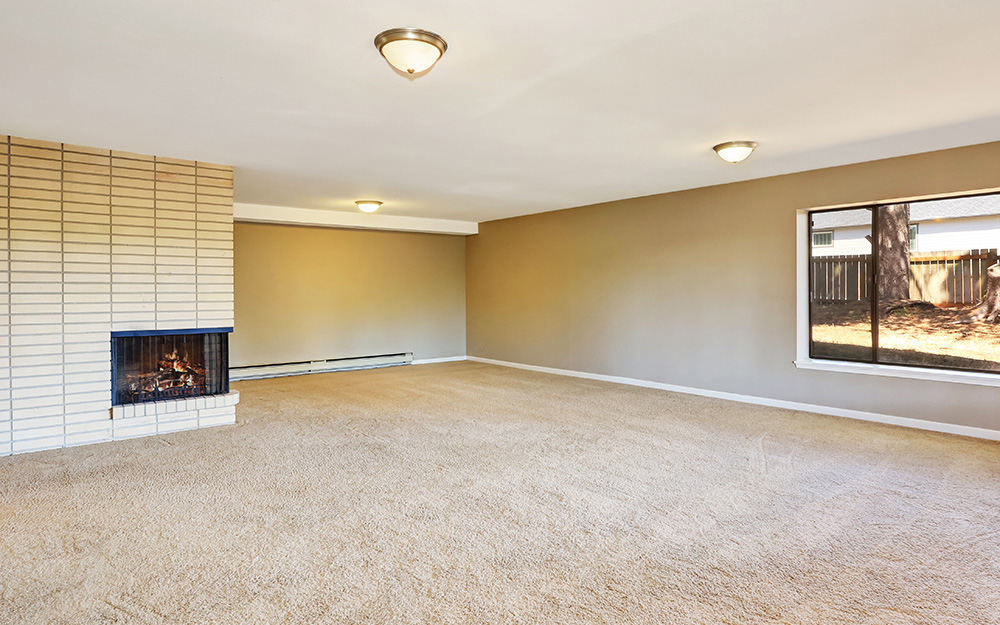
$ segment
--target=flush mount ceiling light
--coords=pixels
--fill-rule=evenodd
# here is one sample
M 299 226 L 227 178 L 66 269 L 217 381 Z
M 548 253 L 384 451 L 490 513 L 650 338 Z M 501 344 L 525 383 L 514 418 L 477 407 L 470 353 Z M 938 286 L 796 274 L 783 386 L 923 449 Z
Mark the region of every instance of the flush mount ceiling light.
M 368 213 L 372 213 L 378 210 L 382 203 L 383 202 L 372 200 L 359 200 L 355 202 L 355 203 L 362 212 Z
M 447 44 L 443 38 L 432 32 L 420 29 L 410 28 L 396 28 L 381 32 L 374 39 L 375 46 L 390 64 L 399 71 L 411 74 L 418 74 L 430 69 L 444 53 L 447 49 Z
M 713 149 L 722 159 L 731 163 L 738 163 L 744 160 L 754 151 L 758 144 L 752 141 L 730 141 L 714 146 Z

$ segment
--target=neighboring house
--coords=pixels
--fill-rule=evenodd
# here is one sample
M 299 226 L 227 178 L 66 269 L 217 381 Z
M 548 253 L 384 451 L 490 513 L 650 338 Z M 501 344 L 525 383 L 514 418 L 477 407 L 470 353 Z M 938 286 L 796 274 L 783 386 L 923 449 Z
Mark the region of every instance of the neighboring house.
M 993 195 L 917 202 L 910 204 L 910 252 L 924 254 L 935 252 L 995 249 L 1000 247 L 1000 196 Z M 816 257 L 871 254 L 871 245 L 865 237 L 871 234 L 871 212 L 866 208 L 848 210 L 813 213 L 812 255 Z

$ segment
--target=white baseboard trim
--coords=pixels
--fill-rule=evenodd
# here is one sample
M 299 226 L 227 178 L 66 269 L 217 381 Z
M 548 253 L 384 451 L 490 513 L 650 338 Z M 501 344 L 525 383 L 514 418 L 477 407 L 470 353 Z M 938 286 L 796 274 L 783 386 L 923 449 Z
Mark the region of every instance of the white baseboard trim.
M 674 385 L 624 377 L 590 373 L 509 362 L 473 356 L 467 356 L 469 361 L 515 368 L 544 373 L 617 383 L 745 403 L 821 414 L 951 434 L 995 441 L 1000 441 L 1000 431 L 882 414 L 753 396 Z
M 412 352 L 405 353 L 347 358 L 343 358 L 263 365 L 230 367 L 230 382 L 247 380 L 311 374 L 406 365 L 412 363 Z
M 427 359 L 418 359 L 414 360 L 409 364 L 415 365 L 430 364 L 450 362 L 463 361 L 467 360 L 467 356 L 461 354 L 461 356 Z

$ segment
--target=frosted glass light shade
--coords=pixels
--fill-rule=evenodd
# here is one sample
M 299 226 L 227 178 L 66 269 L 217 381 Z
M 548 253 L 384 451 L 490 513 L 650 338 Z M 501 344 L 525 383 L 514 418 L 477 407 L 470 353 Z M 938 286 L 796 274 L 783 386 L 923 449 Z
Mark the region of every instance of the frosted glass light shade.
M 411 74 L 421 73 L 430 69 L 447 49 L 447 44 L 444 39 L 434 33 L 419 29 L 399 28 L 385 31 L 376 36 L 374 43 L 376 47 L 389 63 L 398 70 Z
M 360 200 L 355 202 L 359 209 L 363 212 L 368 213 L 372 213 L 378 210 L 382 203 L 383 202 L 371 200 Z
M 713 149 L 722 159 L 732 163 L 738 163 L 744 160 L 754 151 L 757 146 L 757 142 L 747 141 L 731 141 L 714 146 Z

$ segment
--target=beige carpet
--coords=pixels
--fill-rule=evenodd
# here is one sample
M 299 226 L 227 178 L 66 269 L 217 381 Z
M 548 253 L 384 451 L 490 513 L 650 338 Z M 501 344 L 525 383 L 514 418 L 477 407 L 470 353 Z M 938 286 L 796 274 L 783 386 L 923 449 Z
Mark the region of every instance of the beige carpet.
M 237 425 L 0 459 L 0 623 L 474 623 L 851 624 L 983 624 L 1000 622 L 1000 444 L 471 363 L 453 363 L 243 382 Z

